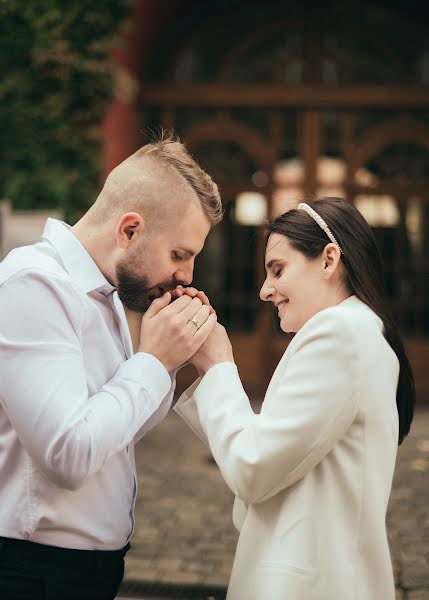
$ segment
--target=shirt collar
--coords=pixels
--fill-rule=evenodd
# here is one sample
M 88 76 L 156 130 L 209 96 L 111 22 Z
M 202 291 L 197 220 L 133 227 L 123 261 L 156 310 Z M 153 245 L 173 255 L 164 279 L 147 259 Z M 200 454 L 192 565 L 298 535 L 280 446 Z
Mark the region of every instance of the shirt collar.
M 102 294 L 107 295 L 115 289 L 107 280 L 98 267 L 89 253 L 71 231 L 71 226 L 61 221 L 52 218 L 48 218 L 41 238 L 48 241 L 57 251 L 66 269 L 73 279 L 86 294 L 97 289 Z

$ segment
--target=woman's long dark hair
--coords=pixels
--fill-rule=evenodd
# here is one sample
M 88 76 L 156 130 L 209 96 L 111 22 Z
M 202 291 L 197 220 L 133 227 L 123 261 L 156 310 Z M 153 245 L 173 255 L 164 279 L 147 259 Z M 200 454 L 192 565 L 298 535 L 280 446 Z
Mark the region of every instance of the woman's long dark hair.
M 396 399 L 399 418 L 399 445 L 409 432 L 415 405 L 415 391 L 413 374 L 399 331 L 386 302 L 383 282 L 384 278 L 382 260 L 375 238 L 367 222 L 353 205 L 340 198 L 325 198 L 308 203 L 325 221 L 343 250 L 342 258 L 347 274 L 346 284 L 351 293 L 355 295 L 378 315 L 384 324 L 384 337 L 398 357 L 400 368 Z M 285 236 L 293 247 L 310 259 L 320 256 L 329 240 L 323 230 L 303 209 L 293 209 L 281 215 L 267 225 L 267 234 L 277 233 Z

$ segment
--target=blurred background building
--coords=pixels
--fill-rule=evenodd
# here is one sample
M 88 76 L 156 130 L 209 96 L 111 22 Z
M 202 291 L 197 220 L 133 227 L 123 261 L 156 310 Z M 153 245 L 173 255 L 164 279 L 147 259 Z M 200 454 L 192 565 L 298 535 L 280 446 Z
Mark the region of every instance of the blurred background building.
M 161 128 L 174 129 L 220 186 L 225 206 L 225 219 L 211 233 L 196 268 L 195 284 L 206 290 L 231 335 L 239 367 L 249 393 L 261 395 L 287 341 L 270 309 L 257 297 L 263 277 L 263 221 L 293 206 L 301 199 L 329 195 L 345 197 L 359 208 L 372 227 L 384 256 L 388 297 L 405 336 L 415 372 L 419 402 L 429 401 L 429 115 L 429 68 L 428 11 L 424 2 L 364 2 L 350 0 L 317 2 L 288 1 L 254 1 L 136 0 L 132 2 L 108 2 L 98 9 L 83 1 L 71 13 L 60 18 L 51 52 L 32 52 L 46 82 L 66 81 L 70 60 L 77 55 L 84 67 L 71 78 L 74 100 L 63 107 L 64 115 L 77 115 L 61 131 L 64 146 L 81 131 L 80 141 L 57 158 L 69 167 L 63 174 L 59 165 L 49 204 L 74 221 L 94 198 L 85 185 L 100 173 L 87 168 L 90 151 L 99 155 L 99 170 L 109 171 Z M 128 25 L 105 63 L 88 60 L 88 52 L 96 52 L 97 31 L 103 40 L 125 20 Z M 1 192 L 17 208 L 47 208 L 39 193 L 37 206 L 20 206 L 20 186 Z M 107 71 L 113 72 L 113 95 L 110 99 L 98 80 Z M 93 39 L 76 50 L 78 37 Z M 184 386 L 192 374 L 184 372 L 180 384 Z M 57 22 L 53 12 L 45 28 Z M 56 111 L 55 96 L 50 105 Z
M 236 357 L 248 390 L 261 394 L 285 345 L 285 337 L 276 327 L 271 310 L 258 300 L 258 292 L 263 276 L 263 221 L 291 207 L 299 199 L 330 195 L 341 196 L 356 204 L 372 226 L 384 257 L 389 299 L 405 336 L 415 371 L 420 402 L 429 397 L 429 54 L 426 12 L 422 3 L 364 3 L 351 1 L 310 3 L 289 0 L 282 2 L 199 2 L 183 0 L 164 2 L 148 0 L 134 3 L 126 48 L 115 56 L 118 91 L 105 119 L 106 163 L 107 171 L 142 143 L 141 131 L 149 132 L 162 127 L 175 130 L 220 186 L 225 206 L 225 220 L 214 229 L 197 264 L 195 282 L 207 292 L 232 336 Z

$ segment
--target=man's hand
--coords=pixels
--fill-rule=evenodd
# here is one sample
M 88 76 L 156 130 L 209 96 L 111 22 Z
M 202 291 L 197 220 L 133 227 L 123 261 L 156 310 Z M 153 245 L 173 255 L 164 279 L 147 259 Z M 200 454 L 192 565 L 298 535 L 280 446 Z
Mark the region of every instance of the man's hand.
M 210 315 L 214 310 L 210 305 L 210 302 L 207 296 L 204 292 L 193 287 L 184 287 L 180 285 L 175 288 L 175 289 L 171 291 L 172 296 L 172 300 L 175 300 L 180 297 L 184 295 L 188 295 L 193 298 L 197 297 L 201 300 L 203 304 L 210 306 Z
M 152 354 L 162 362 L 168 371 L 171 371 L 184 363 L 195 353 L 211 332 L 217 320 L 216 312 L 210 312 L 210 306 L 203 303 L 200 297 L 183 294 L 178 299 L 171 302 L 172 295 L 167 291 L 162 297 L 154 300 L 149 308 L 143 316 L 140 335 L 140 343 L 138 351 Z
M 225 328 L 221 324 L 216 323 L 205 341 L 196 352 L 188 361 L 196 367 L 200 375 L 204 375 L 211 367 L 218 363 L 225 362 L 234 362 L 232 347 Z

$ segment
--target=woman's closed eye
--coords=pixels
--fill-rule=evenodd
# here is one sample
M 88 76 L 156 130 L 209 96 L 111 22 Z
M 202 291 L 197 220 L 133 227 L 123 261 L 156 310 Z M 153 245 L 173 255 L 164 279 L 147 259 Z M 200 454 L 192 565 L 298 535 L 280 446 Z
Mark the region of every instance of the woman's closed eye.
M 172 253 L 173 257 L 174 260 L 179 261 L 183 260 L 184 257 L 176 252 L 177 251 L 173 251 Z
M 281 269 L 276 270 L 274 274 L 275 279 L 276 278 L 279 278 L 283 272 L 283 268 L 279 268 Z

